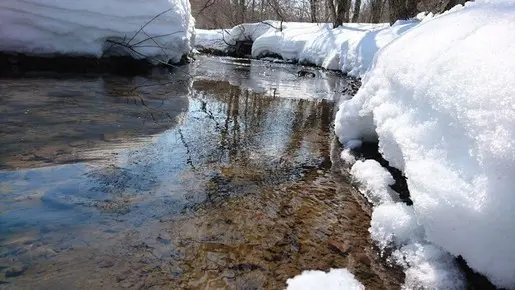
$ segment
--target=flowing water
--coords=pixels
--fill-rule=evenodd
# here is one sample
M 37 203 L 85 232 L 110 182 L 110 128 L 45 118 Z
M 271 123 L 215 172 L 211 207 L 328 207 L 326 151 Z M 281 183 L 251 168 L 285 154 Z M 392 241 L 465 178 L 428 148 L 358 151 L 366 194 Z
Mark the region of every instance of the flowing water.
M 396 289 L 402 281 L 402 274 L 387 265 L 373 246 L 368 231 L 370 216 L 367 205 L 342 176 L 330 157 L 339 150 L 332 132 L 332 122 L 341 93 L 350 81 L 337 73 L 305 68 L 314 72 L 315 77 L 297 77 L 298 66 L 241 59 L 201 57 L 196 62 L 174 71 L 157 70 L 147 76 L 77 75 L 32 74 L 19 78 L 0 78 L 0 288 L 13 289 L 125 288 L 188 289 L 284 289 L 287 279 L 309 269 L 348 268 L 369 289 Z

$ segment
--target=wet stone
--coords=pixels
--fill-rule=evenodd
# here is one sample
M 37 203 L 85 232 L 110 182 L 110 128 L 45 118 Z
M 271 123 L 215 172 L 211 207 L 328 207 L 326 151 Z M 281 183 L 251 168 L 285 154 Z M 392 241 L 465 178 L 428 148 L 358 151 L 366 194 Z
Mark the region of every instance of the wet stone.
M 86 141 L 78 140 L 76 141 L 72 141 L 68 143 L 70 145 L 68 146 L 74 147 L 78 147 L 86 145 L 87 143 Z
M 113 266 L 114 266 L 114 261 L 110 259 L 105 259 L 101 260 L 98 264 L 98 267 L 101 268 L 109 268 Z
M 27 270 L 27 266 L 23 265 L 21 266 L 13 266 L 8 268 L 5 273 L 5 277 L 8 278 L 17 277 L 23 274 Z
M 360 263 L 365 264 L 363 265 L 369 266 L 371 264 L 371 260 L 367 255 L 363 253 L 360 253 L 356 255 L 356 260 Z
M 328 238 L 327 244 L 329 249 L 343 256 L 344 256 L 348 255 L 351 250 L 351 246 L 348 242 L 342 241 L 344 242 L 331 238 L 329 240 Z

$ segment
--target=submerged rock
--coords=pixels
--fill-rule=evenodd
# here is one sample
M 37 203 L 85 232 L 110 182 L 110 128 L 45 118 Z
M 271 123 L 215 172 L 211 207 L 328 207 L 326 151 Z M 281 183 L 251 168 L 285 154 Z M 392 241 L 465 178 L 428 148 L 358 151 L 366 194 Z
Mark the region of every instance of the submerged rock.
M 21 275 L 25 272 L 27 268 L 25 265 L 20 265 L 22 266 L 13 266 L 8 268 L 5 273 L 5 277 L 7 278 L 16 277 Z

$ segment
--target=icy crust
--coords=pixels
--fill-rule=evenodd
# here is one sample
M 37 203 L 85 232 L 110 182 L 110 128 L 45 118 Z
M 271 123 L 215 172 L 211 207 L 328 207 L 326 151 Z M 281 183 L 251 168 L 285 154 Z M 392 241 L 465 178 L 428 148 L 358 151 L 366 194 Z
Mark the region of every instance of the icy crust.
M 192 45 L 191 40 L 194 35 L 194 20 L 192 16 L 189 1 L 185 0 L 153 0 L 149 1 L 133 0 L 102 0 L 80 1 L 58 0 L 49 1 L 45 0 L 1 0 L 0 5 L 0 51 L 15 52 L 37 55 L 52 55 L 61 54 L 100 57 L 109 45 L 107 39 L 123 42 L 127 42 L 135 35 L 130 43 L 135 51 L 123 50 L 138 59 L 144 56 L 161 57 L 165 60 L 170 59 L 174 62 L 178 62 L 182 56 L 190 51 Z M 166 12 L 152 21 L 140 32 L 136 35 L 139 29 L 157 15 Z
M 364 290 L 365 288 L 359 281 L 355 279 L 354 275 L 346 269 L 342 268 L 343 269 L 332 269 L 327 273 L 322 271 L 312 270 L 305 271 L 301 274 L 287 280 L 287 290 L 311 290 L 315 289 L 334 290 Z
M 424 249 L 431 247 L 447 251 L 456 256 L 461 255 L 471 268 L 487 276 L 497 286 L 515 289 L 515 194 L 515 70 L 515 33 L 515 1 L 482 1 L 455 8 L 449 12 L 425 22 L 406 32 L 379 52 L 371 69 L 364 78 L 362 87 L 354 98 L 342 103 L 336 117 L 336 132 L 342 144 L 354 140 L 378 139 L 380 151 L 390 164 L 404 171 L 413 204 L 411 216 L 423 230 L 424 240 L 430 243 L 417 250 L 414 245 L 405 251 L 405 261 L 416 266 L 407 276 L 425 275 L 424 264 L 409 255 L 414 253 L 421 257 L 438 255 Z M 374 213 L 373 222 L 382 220 L 384 233 L 377 232 L 377 236 L 388 240 L 387 231 L 399 217 L 385 210 Z M 373 224 L 372 231 L 379 228 Z M 413 227 L 409 221 L 406 226 Z
M 406 277 L 402 289 L 410 290 L 415 289 L 441 289 L 452 290 L 465 289 L 465 286 L 462 274 L 456 265 L 454 258 L 442 249 L 430 243 L 411 243 L 401 248 L 393 253 L 394 260 L 406 269 L 405 273 Z

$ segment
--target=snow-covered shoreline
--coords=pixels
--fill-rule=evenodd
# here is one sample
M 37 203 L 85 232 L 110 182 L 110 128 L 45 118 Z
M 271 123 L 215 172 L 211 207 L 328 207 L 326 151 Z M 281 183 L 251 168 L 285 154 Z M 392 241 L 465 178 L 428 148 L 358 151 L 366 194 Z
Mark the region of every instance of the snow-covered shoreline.
M 406 268 L 406 288 L 464 289 L 461 276 L 452 257 L 462 256 L 472 269 L 484 275 L 497 286 L 511 289 L 515 288 L 515 247 L 513 243 L 515 228 L 513 224 L 515 201 L 513 194 L 515 167 L 515 80 L 513 54 L 515 50 L 515 38 L 512 33 L 515 22 L 515 3 L 511 1 L 478 1 L 454 9 L 410 30 L 378 52 L 371 68 L 364 77 L 362 86 L 354 98 L 341 103 L 336 119 L 336 132 L 341 142 L 351 147 L 364 141 L 378 141 L 380 152 L 389 163 L 404 172 L 414 206 L 408 206 L 390 198 L 391 176 L 375 161 L 353 161 L 347 149 L 341 156 L 353 163 L 350 172 L 374 205 L 370 233 L 382 248 L 390 247 L 397 248 L 392 258 Z
M 224 32 L 212 33 L 209 40 L 197 42 L 220 50 L 236 40 L 253 40 L 252 57 L 258 57 L 271 53 L 286 59 L 308 62 L 327 69 L 340 70 L 349 75 L 362 78 L 363 85 L 355 97 L 340 104 L 335 124 L 336 134 L 347 149 L 342 154 L 358 187 L 374 206 L 370 231 L 381 249 L 393 249 L 392 260 L 404 267 L 406 275 L 405 289 L 465 289 L 465 280 L 454 258 L 461 255 L 472 269 L 486 276 L 495 286 L 515 289 L 514 213 L 515 201 L 513 195 L 515 167 L 515 80 L 514 67 L 515 38 L 512 32 L 515 25 L 515 2 L 511 0 L 498 1 L 480 0 L 452 9 L 438 16 L 422 15 L 410 21 L 399 21 L 392 26 L 355 24 L 333 29 L 327 24 L 283 23 L 283 29 L 272 28 L 279 23 L 241 25 Z M 374 160 L 356 160 L 350 150 L 365 141 L 379 142 L 379 151 L 391 166 L 400 169 L 407 178 L 412 206 L 402 203 L 391 189 L 393 177 Z M 225 42 L 214 42 L 222 35 Z
M 5 0 L 0 3 L 0 51 L 7 53 L 19 53 L 27 55 L 44 56 L 79 56 L 99 58 L 107 53 L 111 55 L 129 55 L 136 59 L 146 58 L 163 61 L 179 62 L 182 56 L 190 52 L 194 35 L 194 23 L 189 2 L 184 0 L 154 0 L 150 3 L 134 0 L 111 0 L 105 1 L 99 0 L 82 2 L 61 0 L 49 2 L 42 0 Z M 130 50 L 118 45 L 113 45 L 113 41 L 129 45 Z
M 414 19 L 406 21 L 398 21 L 392 26 L 385 23 L 374 24 L 364 23 L 348 23 L 333 30 L 331 23 L 305 23 L 270 21 L 270 20 L 259 23 L 247 23 L 238 25 L 230 29 L 205 30 L 201 29 L 196 29 L 195 49 L 202 51 L 214 51 L 218 53 L 227 53 L 230 47 L 236 44 L 236 42 L 245 40 L 253 42 L 251 55 L 256 58 L 270 55 L 279 56 L 285 60 L 310 64 L 331 70 L 338 70 L 354 77 L 362 77 L 371 65 L 375 54 L 383 47 L 405 32 L 422 22 L 432 18 L 432 14 L 428 15 L 422 13 Z
M 326 69 L 339 70 L 351 76 L 362 78 L 364 84 L 351 100 L 342 100 L 335 122 L 335 132 L 345 149 L 341 155 L 360 190 L 374 207 L 370 230 L 371 236 L 382 250 L 393 249 L 392 260 L 406 269 L 406 289 L 465 289 L 464 277 L 456 264 L 455 257 L 462 256 L 472 269 L 488 277 L 496 286 L 515 290 L 515 195 L 515 72 L 515 0 L 478 0 L 437 16 L 421 14 L 415 19 L 388 24 L 346 24 L 335 29 L 329 24 L 298 23 L 270 21 L 242 24 L 228 30 L 197 30 L 195 39 L 194 23 L 189 2 L 185 0 L 153 0 L 153 5 L 137 0 L 98 0 L 86 2 L 31 0 L 5 0 L 0 3 L 0 51 L 33 56 L 73 56 L 99 58 L 105 55 L 128 55 L 136 59 L 148 58 L 168 62 L 179 62 L 182 56 L 190 52 L 193 44 L 198 48 L 223 51 L 238 41 L 253 41 L 252 56 L 280 55 L 283 59 L 310 63 Z M 351 150 L 365 141 L 378 142 L 379 151 L 390 165 L 402 171 L 406 178 L 413 205 L 402 203 L 390 187 L 395 180 L 377 161 L 356 159 Z M 343 280 L 361 287 L 348 272 L 334 269 L 331 273 L 310 272 L 305 274 L 324 279 L 329 276 L 339 283 Z M 289 281 L 293 284 L 306 282 L 306 276 Z M 126 43 L 131 49 L 115 46 L 112 42 Z

